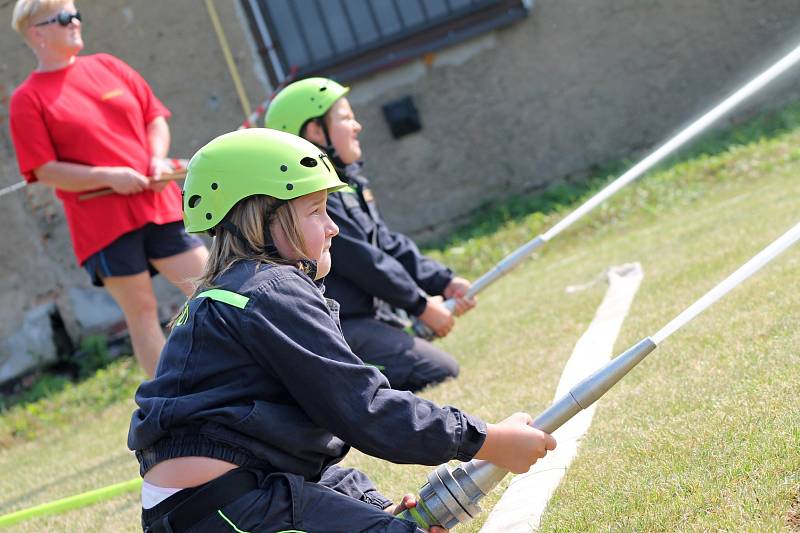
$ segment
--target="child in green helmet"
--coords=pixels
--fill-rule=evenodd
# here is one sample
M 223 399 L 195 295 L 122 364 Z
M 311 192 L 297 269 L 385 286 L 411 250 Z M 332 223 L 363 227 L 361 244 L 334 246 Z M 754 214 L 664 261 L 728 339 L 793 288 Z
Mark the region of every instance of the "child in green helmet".
M 439 406 L 411 394 L 391 389 L 384 375 L 352 354 L 339 329 L 336 303 L 323 297 L 322 280 L 330 267 L 329 251 L 338 229 L 326 213 L 327 196 L 342 186 L 325 153 L 303 139 L 273 130 L 253 129 L 224 134 L 199 150 L 191 160 L 184 188 L 185 221 L 188 232 L 213 232 L 211 256 L 197 291 L 177 318 L 159 361 L 155 378 L 139 386 L 127 444 L 136 454 L 144 480 L 142 492 L 142 525 L 146 532 L 262 531 L 351 532 L 421 532 L 416 524 L 396 517 L 394 513 L 417 504 L 411 495 L 396 505 L 379 493 L 362 472 L 337 466 L 352 445 L 370 455 L 399 463 L 438 464 L 453 460 L 485 459 L 513 472 L 522 472 L 556 445 L 551 436 L 530 427 L 531 417 L 520 412 L 497 424 L 488 424 L 455 408 Z
M 447 336 L 454 324 L 453 315 L 442 303 L 441 297 L 456 299 L 455 315 L 473 308 L 475 302 L 464 297 L 471 284 L 468 280 L 456 276 L 445 266 L 421 254 L 413 241 L 403 234 L 391 231 L 382 219 L 367 180 L 360 172 L 361 149 L 358 138 L 361 129 L 345 96 L 349 89 L 325 78 L 310 78 L 290 84 L 277 95 L 268 109 L 266 123 L 268 127 L 303 136 L 325 150 L 340 176 L 349 186 L 329 196 L 328 212 L 341 231 L 331 251 L 332 270 L 326 282 L 328 295 L 341 305 L 342 330 L 353 351 L 366 362 L 374 365 L 383 371 L 394 388 L 414 391 L 458 374 L 458 364 L 451 356 L 424 339 L 406 335 L 407 316 L 414 317 L 441 337 Z

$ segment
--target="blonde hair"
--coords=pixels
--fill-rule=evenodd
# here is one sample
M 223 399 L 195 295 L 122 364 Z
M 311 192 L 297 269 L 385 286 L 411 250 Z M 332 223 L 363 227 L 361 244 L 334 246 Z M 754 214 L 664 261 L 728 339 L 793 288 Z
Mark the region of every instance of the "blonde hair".
M 290 202 L 285 202 L 266 195 L 257 195 L 243 199 L 232 208 L 226 218 L 238 228 L 241 238 L 220 225 L 217 226 L 204 272 L 195 282 L 196 288 L 202 287 L 207 288 L 212 286 L 215 279 L 230 268 L 237 262 L 243 260 L 253 260 L 261 263 L 294 265 L 306 271 L 301 263 L 280 257 L 275 249 L 265 250 L 265 227 L 274 222 L 281 228 L 295 254 L 301 257 L 307 258 L 305 242 L 301 233 L 295 212 Z
M 68 0 L 18 0 L 13 11 L 11 24 L 13 29 L 21 34 L 30 26 L 31 20 L 36 18 L 40 13 L 52 10 L 67 3 Z

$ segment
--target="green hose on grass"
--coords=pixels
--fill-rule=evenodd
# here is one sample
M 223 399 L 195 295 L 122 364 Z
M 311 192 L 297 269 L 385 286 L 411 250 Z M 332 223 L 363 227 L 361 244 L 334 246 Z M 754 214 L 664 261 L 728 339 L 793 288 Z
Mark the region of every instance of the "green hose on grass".
M 140 490 L 142 483 L 142 478 L 136 478 L 129 481 L 119 483 L 73 496 L 46 503 L 0 516 L 0 527 L 6 527 L 31 518 L 60 513 L 86 506 L 115 497 L 119 495 Z
M 73 496 L 46 503 L 0 516 L 0 528 L 10 526 L 25 520 L 43 516 L 65 512 L 113 498 L 119 495 L 140 490 L 142 485 L 142 478 L 136 478 L 125 482 L 119 483 Z M 278 533 L 305 533 L 297 530 L 286 530 Z M 227 518 L 220 512 L 223 518 L 229 522 Z

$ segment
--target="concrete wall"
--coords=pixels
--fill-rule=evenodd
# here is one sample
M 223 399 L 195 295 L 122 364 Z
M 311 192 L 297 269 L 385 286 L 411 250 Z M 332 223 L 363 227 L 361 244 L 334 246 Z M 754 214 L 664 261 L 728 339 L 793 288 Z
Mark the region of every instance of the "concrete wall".
M 800 3 L 795 0 L 538 0 L 527 20 L 439 54 L 430 61 L 419 61 L 355 84 L 352 98 L 358 119 L 364 126 L 362 145 L 367 156 L 366 175 L 371 176 L 387 220 L 395 227 L 422 237 L 448 230 L 483 202 L 521 192 L 531 192 L 563 176 L 582 174 L 593 165 L 638 154 L 670 136 L 800 42 Z M 421 115 L 423 131 L 397 140 L 392 139 L 380 105 L 406 95 L 412 95 Z M 759 100 L 758 106 L 778 104 L 798 97 L 798 74 L 794 74 Z
M 362 141 L 367 157 L 366 173 L 370 176 L 386 218 L 396 228 L 422 236 L 440 233 L 465 219 L 479 204 L 515 193 L 534 191 L 566 175 L 580 175 L 593 165 L 642 152 L 669 135 L 759 71 L 800 38 L 800 3 L 795 0 L 538 0 L 528 19 L 426 58 L 352 83 L 351 99 L 364 129 Z M 244 116 L 204 2 L 189 0 L 154 2 L 147 0 L 78 1 L 84 17 L 85 53 L 104 51 L 119 56 L 138 70 L 172 111 L 173 155 L 187 157 L 208 140 L 239 125 Z M 89 330 L 113 330 L 115 320 L 105 292 L 89 288 L 86 276 L 75 265 L 60 206 L 45 187 L 37 186 L 0 198 L 0 217 L 5 231 L 0 234 L 4 268 L 0 272 L 0 382 L 23 367 L 17 359 L 54 358 L 49 316 L 57 311 L 74 341 Z M 33 56 L 14 32 L 0 30 L 0 187 L 19 180 L 7 129 L 7 96 L 34 66 Z M 268 93 L 237 0 L 214 1 L 252 107 L 256 106 Z M 381 113 L 381 104 L 411 94 L 423 118 L 423 131 L 397 140 L 392 139 Z M 776 105 L 798 96 L 796 74 L 761 98 L 758 105 Z M 182 299 L 161 282 L 157 289 L 166 309 Z M 9 23 L 14 1 L 0 0 L 0 24 Z

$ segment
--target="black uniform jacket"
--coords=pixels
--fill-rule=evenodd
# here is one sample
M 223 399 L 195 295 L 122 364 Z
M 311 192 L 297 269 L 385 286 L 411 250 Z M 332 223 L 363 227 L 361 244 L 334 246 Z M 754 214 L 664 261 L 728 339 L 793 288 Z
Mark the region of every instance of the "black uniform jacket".
M 323 469 L 344 457 L 350 444 L 365 453 L 393 462 L 437 465 L 453 459 L 470 460 L 485 440 L 485 423 L 452 407 L 440 407 L 413 394 L 390 389 L 386 378 L 376 369 L 366 365 L 348 348 L 339 328 L 335 302 L 325 299 L 317 284 L 295 267 L 267 265 L 242 260 L 217 279 L 213 293 L 202 293 L 190 300 L 169 337 L 160 358 L 155 379 L 142 383 L 136 394 L 137 409 L 132 416 L 128 440 L 129 448 L 136 451 L 142 473 L 167 458 L 197 455 L 221 459 L 240 465 L 298 474 L 311 481 L 318 479 Z
M 349 184 L 349 188 L 330 194 L 328 200 L 328 213 L 339 228 L 339 234 L 333 241 L 331 249 L 332 266 L 331 272 L 326 279 L 327 295 L 341 304 L 341 318 L 373 316 L 376 309 L 375 297 L 416 317 L 424 311 L 426 303 L 425 293 L 440 296 L 453 277 L 452 271 L 434 260 L 422 255 L 413 241 L 403 234 L 390 231 L 378 211 L 366 178 L 357 174 L 352 164 L 346 171 L 337 168 L 341 179 Z

